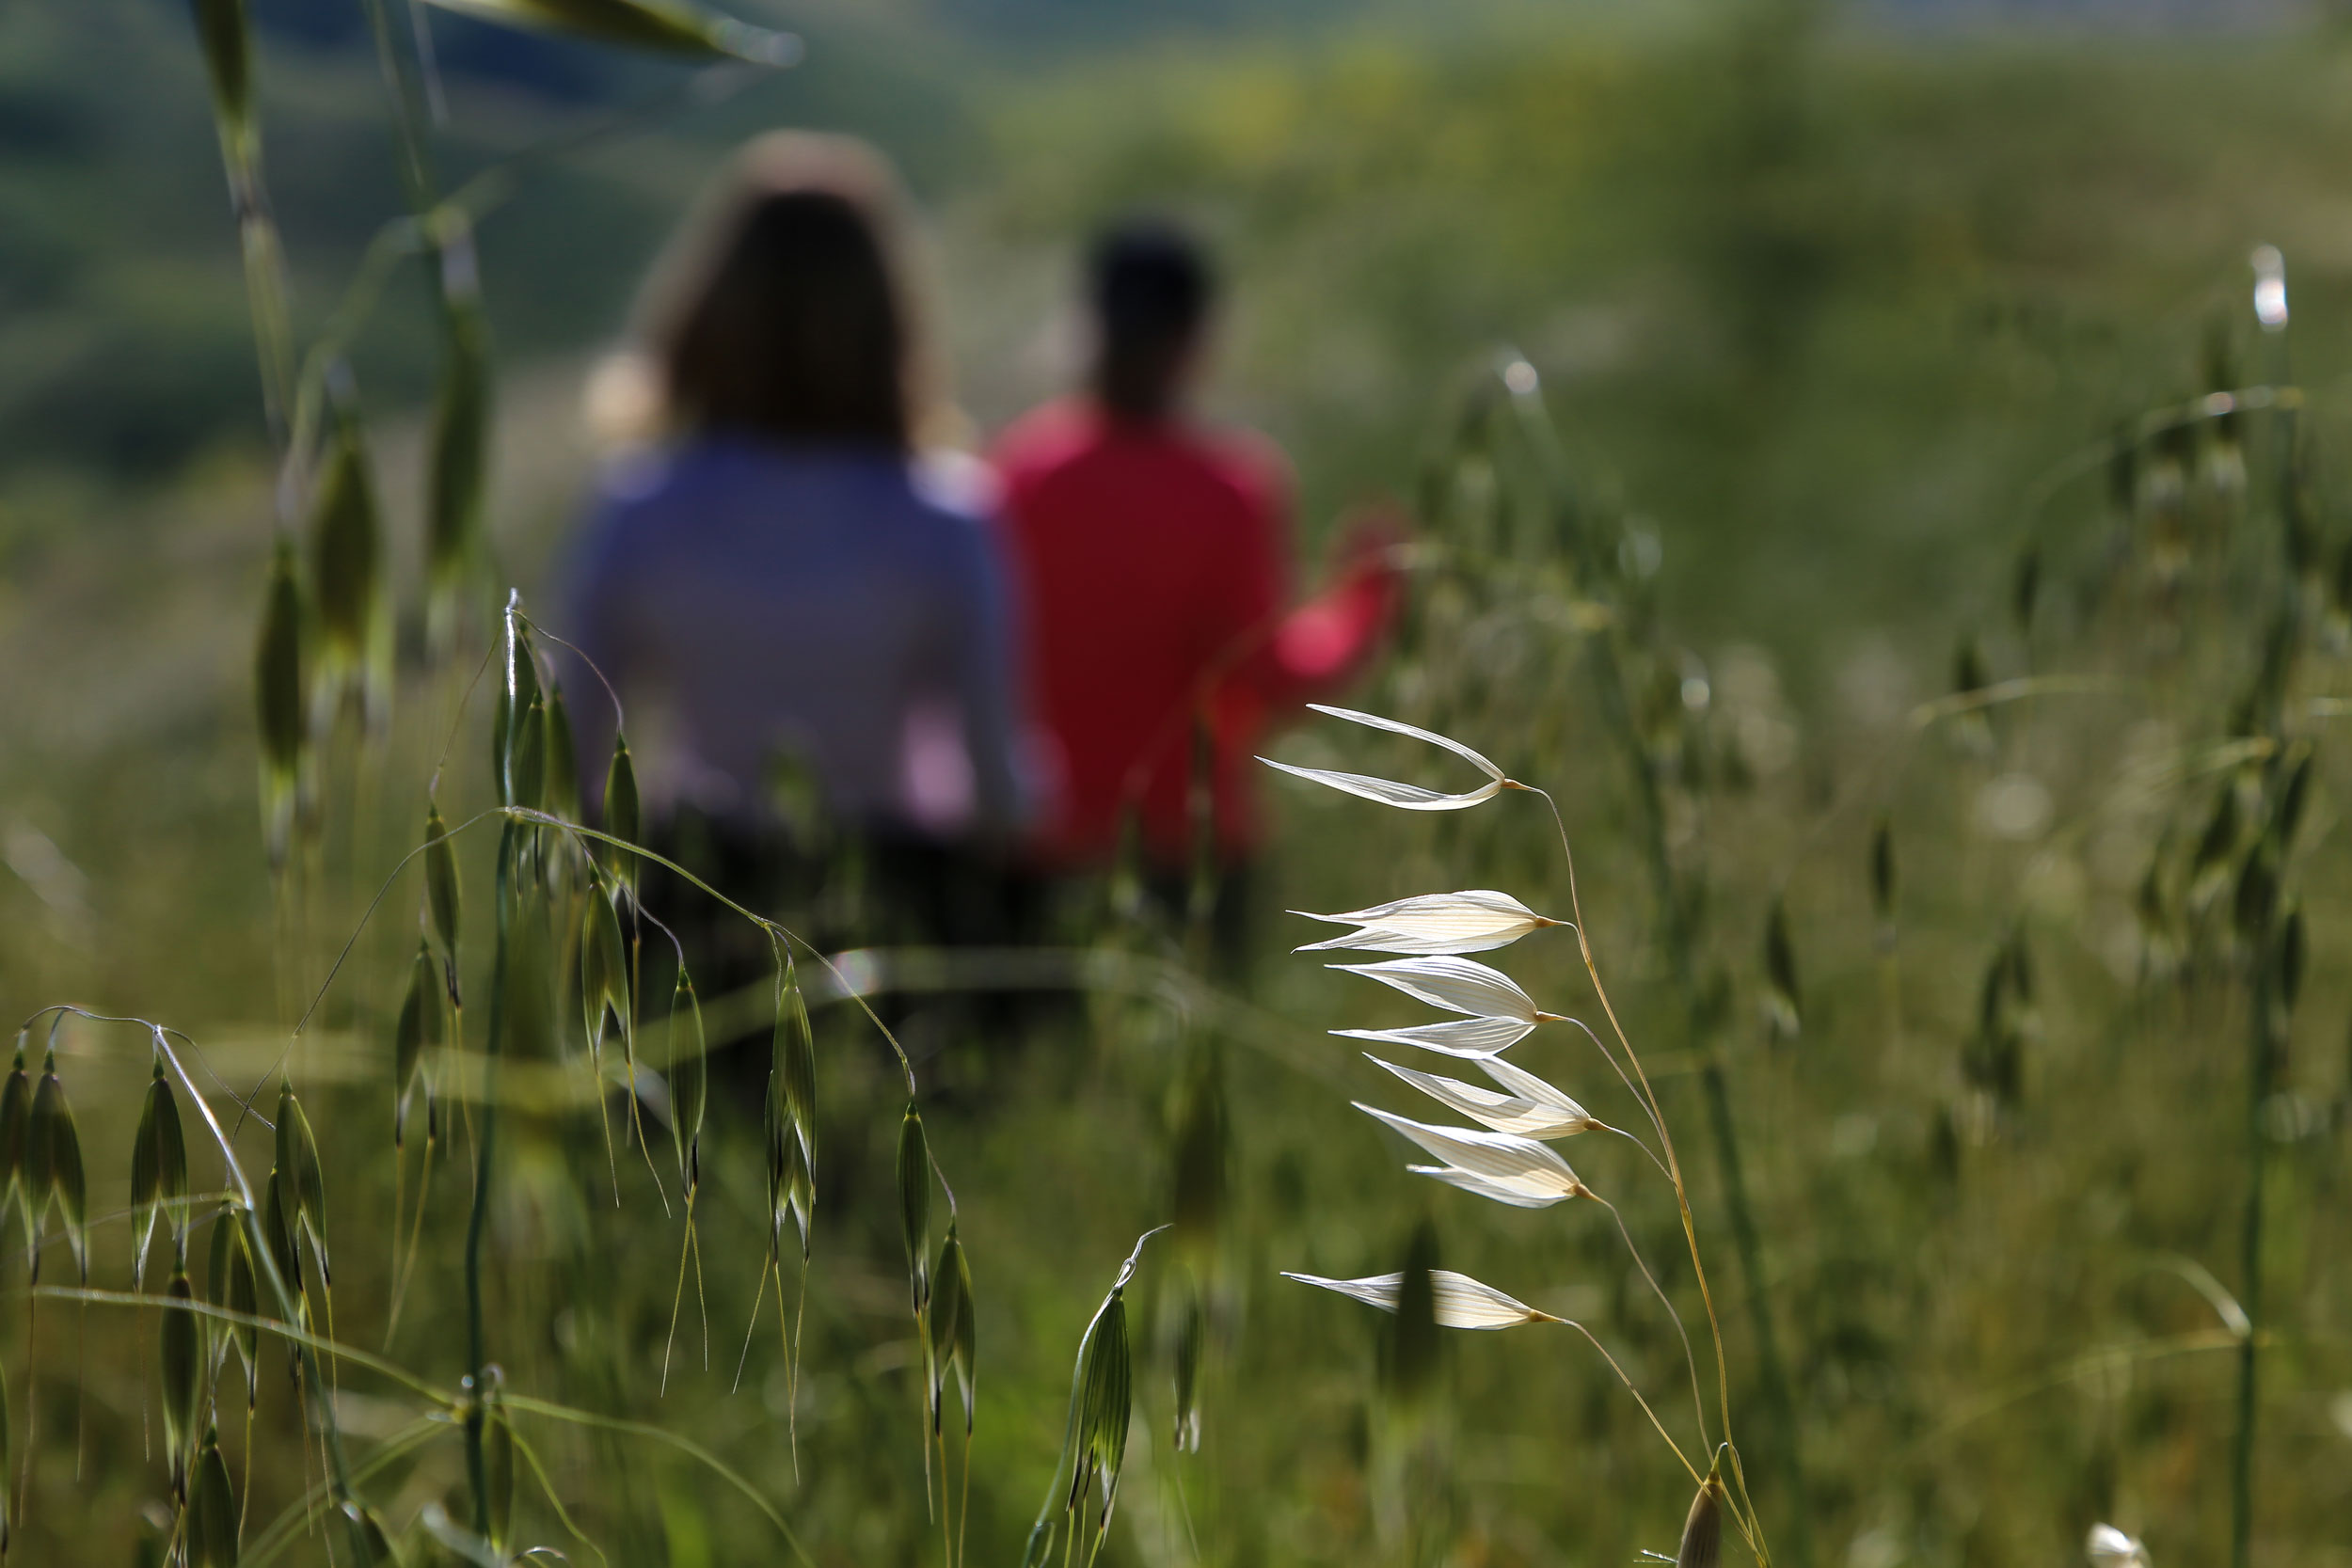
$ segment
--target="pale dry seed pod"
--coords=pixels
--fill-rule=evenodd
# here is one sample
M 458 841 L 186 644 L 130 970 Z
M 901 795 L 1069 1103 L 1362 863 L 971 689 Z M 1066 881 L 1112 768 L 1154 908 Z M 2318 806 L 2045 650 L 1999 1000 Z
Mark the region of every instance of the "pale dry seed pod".
M 1431 1126 L 1357 1102 L 1356 1108 L 1379 1120 L 1444 1163 L 1443 1167 L 1407 1167 L 1518 1207 L 1543 1207 L 1589 1193 L 1564 1160 L 1546 1144 L 1528 1138 L 1497 1132 Z
M 1541 1140 L 1570 1136 L 1601 1125 L 1574 1101 L 1539 1078 L 1512 1068 L 1505 1070 L 1514 1077 L 1497 1079 L 1516 1092 L 1504 1093 L 1402 1067 L 1367 1054 L 1367 1059 L 1448 1107 L 1497 1132 Z M 1495 1062 L 1481 1063 L 1491 1070 Z
M 1346 1029 L 1327 1031 L 1334 1036 L 1389 1044 L 1402 1044 L 1466 1059 L 1491 1060 L 1525 1037 L 1534 1027 L 1534 1022 L 1509 1018 L 1473 1018 L 1387 1030 Z
M 766 1115 L 771 1246 L 780 1258 L 782 1228 L 788 1214 L 799 1231 L 803 1259 L 808 1256 L 813 1220 L 816 1092 L 813 1033 L 794 964 L 787 951 L 779 941 L 775 1023 L 771 1050 L 771 1068 Z
M 797 64 L 803 49 L 797 36 L 755 26 L 682 0 L 429 0 L 443 8 L 504 26 L 527 30 L 568 33 L 608 43 L 671 54 L 721 55 L 777 68 Z
M 2086 1554 L 2092 1568 L 2149 1568 L 2150 1560 L 2142 1543 L 2112 1525 L 2103 1523 L 2092 1526 L 2086 1540 Z
M 31 1275 L 37 1284 L 39 1275 L 39 1250 L 49 1209 L 56 1207 L 65 1230 L 80 1285 L 88 1285 L 88 1249 L 86 1177 L 76 1125 L 56 1069 L 54 1047 L 48 1053 L 41 1079 L 35 1091 L 28 1118 L 26 1166 L 29 1199 L 34 1214 L 34 1255 Z
M 1471 1277 L 1453 1271 L 1435 1269 L 1428 1272 L 1435 1297 L 1435 1318 L 1438 1326 L 1467 1330 L 1496 1330 L 1536 1323 L 1557 1323 L 1565 1321 L 1541 1311 Z M 1337 1279 L 1284 1270 L 1283 1277 L 1343 1294 L 1385 1312 L 1397 1312 L 1406 1276 L 1400 1272 L 1352 1279 Z
M 145 1261 L 159 1216 L 167 1224 L 177 1251 L 184 1252 L 185 1203 L 189 1190 L 186 1151 L 175 1096 L 159 1055 L 143 1101 L 133 1150 L 130 1188 L 135 1252 L 135 1288 L 143 1282 Z
M 1358 949 L 1414 955 L 1455 955 L 1498 949 L 1534 930 L 1565 924 L 1536 913 L 1512 895 L 1493 890 L 1467 890 L 1454 893 L 1419 895 L 1344 913 L 1327 915 L 1295 910 L 1292 913 L 1332 924 L 1356 924 L 1359 930 L 1293 949 L 1297 952 Z
M 1723 1483 L 1717 1471 L 1711 1470 L 1695 1496 L 1686 1519 L 1676 1560 L 1676 1568 L 1718 1568 L 1721 1553 Z
M 1359 724 L 1429 742 L 1468 760 L 1488 778 L 1486 784 L 1469 792 L 1446 793 L 1418 785 L 1337 770 L 1303 768 L 1262 757 L 1257 759 L 1279 770 L 1370 800 L 1408 810 L 1443 811 L 1466 809 L 1494 798 L 1510 782 L 1494 763 L 1465 745 L 1436 733 L 1370 714 L 1311 703 L 1311 710 Z
M 1425 956 L 1361 965 L 1334 964 L 1327 967 L 1373 978 L 1431 1006 L 1480 1019 L 1507 1019 L 1530 1025 L 1548 1017 L 1514 981 L 1495 969 L 1469 958 L 1448 956 Z

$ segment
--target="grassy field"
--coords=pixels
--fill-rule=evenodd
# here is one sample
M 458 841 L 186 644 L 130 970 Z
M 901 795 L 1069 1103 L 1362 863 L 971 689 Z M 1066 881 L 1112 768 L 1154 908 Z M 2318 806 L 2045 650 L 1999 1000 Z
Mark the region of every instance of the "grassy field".
M 482 230 L 501 400 L 489 515 L 500 578 L 539 594 L 596 454 L 577 417 L 587 357 L 616 332 L 626 289 L 726 138 L 768 118 L 850 123 L 910 162 L 967 408 L 984 428 L 1053 388 L 1074 236 L 1139 200 L 1200 221 L 1229 257 L 1235 301 L 1215 394 L 1219 413 L 1263 426 L 1292 451 L 1311 548 L 1330 515 L 1392 494 L 1421 524 L 1412 607 L 1394 655 L 1353 704 L 1454 737 L 1557 798 L 1577 869 L 1572 890 L 1550 816 L 1520 793 L 1427 816 L 1269 778 L 1282 827 L 1250 962 L 1205 967 L 1183 928 L 1136 918 L 1109 889 L 1061 960 L 1097 981 L 1080 1015 L 1003 1037 L 921 994 L 875 1004 L 914 1053 L 976 1294 L 978 1421 L 970 1451 L 967 1555 L 1013 1562 L 1049 1489 L 1074 1354 L 1135 1236 L 1183 1212 L 1126 1290 L 1136 1347 L 1132 1435 L 1106 1561 L 1617 1563 L 1674 1550 L 1693 1481 L 1587 1341 L 1550 1324 L 1445 1338 L 1432 1371 L 1391 1319 L 1278 1275 L 1370 1275 L 1438 1259 L 1591 1330 L 1703 1470 L 1681 1339 L 1596 1204 L 1521 1212 L 1400 1168 L 1403 1144 L 1347 1102 L 1438 1111 L 1326 1031 L 1426 1023 L 1436 1014 L 1286 948 L 1330 933 L 1281 911 L 1356 909 L 1410 894 L 1496 888 L 1551 916 L 1579 905 L 1599 973 L 1686 1170 L 1758 1522 L 1788 1568 L 2052 1563 L 2097 1521 L 2130 1530 L 2159 1564 L 2228 1560 L 2243 1428 L 2236 1401 L 2249 1312 L 2260 1383 L 2246 1454 L 2253 1561 L 2352 1563 L 2344 596 L 2344 60 L 2331 39 L 1891 39 L 1856 28 L 1488 25 L 1108 45 L 962 71 L 937 39 L 558 160 Z M 448 1391 L 466 1370 L 467 1119 L 451 1113 L 395 1333 L 396 1219 L 418 1212 L 418 1149 L 396 1183 L 390 1136 L 394 1023 L 422 890 L 414 868 L 361 916 L 421 835 L 429 778 L 452 824 L 494 805 L 484 692 L 457 705 L 489 632 L 429 666 L 415 587 L 432 356 L 423 290 L 405 275 L 357 354 L 400 607 L 395 718 L 380 751 L 330 752 L 299 905 L 273 890 L 253 808 L 251 690 L 271 464 L 254 420 L 254 374 L 200 76 L 185 38 L 149 24 L 121 67 L 167 84 L 108 120 L 11 76 L 4 103 L 61 132 L 9 158 L 7 210 L 45 224 L 52 273 L 0 242 L 24 304 L 0 373 L 0 993 L 23 1013 L 57 1001 L 186 1030 L 218 1077 L 270 1113 L 288 1025 L 361 931 L 290 1062 L 319 1136 L 334 1255 L 333 1323 L 321 1330 Z M 802 958 L 814 1009 L 818 1197 L 797 1375 L 778 1334 L 760 1081 L 766 990 L 703 998 L 715 1035 L 749 1036 L 720 1058 L 681 1314 L 679 1179 L 666 1133 L 609 1164 L 568 1012 L 506 1075 L 486 1319 L 506 1389 L 610 1420 L 648 1421 L 730 1466 L 828 1564 L 930 1560 L 943 1544 L 893 1173 L 906 1097 L 875 1028 Z M 26 1563 L 135 1561 L 170 1531 L 158 1312 L 40 1297 L 9 1267 L 14 1552 Z M 512 1547 L 675 1567 L 786 1559 L 777 1528 L 696 1454 L 576 1417 L 527 1415 Z M 304 331 L 398 197 L 364 55 L 314 55 L 280 71 L 267 111 Z M 332 1370 L 358 1492 L 416 1556 L 429 1504 L 470 1518 L 465 1444 L 429 1398 L 353 1360 Z M 93 1286 L 128 1289 L 127 1157 L 151 1046 L 138 1030 L 72 1023 L 56 1037 L 89 1173 Z M 1610 1201 L 1695 1340 L 1706 1422 L 1720 1428 L 1705 1301 L 1672 1190 L 1640 1150 L 1586 1133 L 1559 1146 Z M 284 1560 L 348 1560 L 330 1521 L 303 1526 L 323 1465 L 285 1362 L 265 1344 L 246 1544 L 293 1509 Z M 1274 754 L 1441 786 L 1469 787 L 1470 766 L 1410 741 L 1318 720 Z M 446 156 L 470 167 L 591 112 L 507 90 L 461 99 Z M 1646 1131 L 1642 1104 L 1581 1034 L 1544 1024 L 1509 1060 Z M 1612 1039 L 1574 936 L 1558 928 L 1482 957 Z M 459 839 L 469 1045 L 492 989 L 494 819 Z M 1171 1368 L 1196 1305 L 1206 1342 L 1198 1453 L 1177 1451 Z M 2294 312 L 2283 335 L 2258 329 L 2249 252 L 2283 251 Z M 94 60 L 92 35 L 28 11 L 46 58 Z M 237 1371 L 220 1382 L 222 1446 L 242 1491 Z M 663 995 L 641 996 L 647 1059 L 666 1063 Z M 76 186 L 88 166 L 136 170 L 120 200 Z M 189 1106 L 196 1191 L 223 1183 Z M 257 1182 L 275 1158 L 266 1130 L 237 1136 Z M 1468 1063 L 1389 1051 L 1403 1066 L 1470 1077 Z

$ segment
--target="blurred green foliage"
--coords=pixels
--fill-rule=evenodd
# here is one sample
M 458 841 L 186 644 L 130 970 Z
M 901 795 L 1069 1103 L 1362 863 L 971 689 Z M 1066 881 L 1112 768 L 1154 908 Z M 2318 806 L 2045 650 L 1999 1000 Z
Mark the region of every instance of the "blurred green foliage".
M 2148 1534 L 2160 1563 L 2223 1556 L 2230 1346 L 2183 1259 L 2239 1288 L 2247 989 L 2232 966 L 2224 861 L 2196 855 L 2220 800 L 2279 784 L 2228 748 L 2278 595 L 2277 425 L 2249 420 L 2243 454 L 2255 485 L 2221 496 L 2208 431 L 2153 445 L 2195 491 L 2203 545 L 2190 589 L 2169 599 L 2144 575 L 2144 520 L 2104 499 L 2096 442 L 2149 409 L 2208 391 L 2216 330 L 2241 381 L 2276 372 L 2280 348 L 2247 323 L 2247 252 L 2284 249 L 2296 320 L 2295 367 L 2320 456 L 2315 531 L 2331 561 L 2345 521 L 2324 481 L 2343 447 L 2341 60 L 2315 39 L 1896 35 L 1760 6 L 1710 21 L 1412 23 L 1077 48 L 1056 7 L 1000 7 L 934 30 L 915 12 L 812 27 L 806 71 L 537 169 L 483 231 L 485 293 L 505 371 L 495 529 L 508 569 L 529 587 L 561 533 L 589 455 L 576 437 L 575 356 L 615 333 L 650 250 L 720 150 L 749 127 L 784 120 L 874 135 L 909 167 L 935 243 L 965 404 L 987 425 L 1056 388 L 1052 323 L 1085 228 L 1136 201 L 1192 214 L 1220 242 L 1233 289 L 1216 404 L 1285 441 L 1311 532 L 1366 494 L 1410 496 L 1429 526 L 1415 607 L 1392 664 L 1361 701 L 1476 745 L 1561 794 L 1604 970 L 1662 1084 L 1731 1341 L 1735 1404 L 1784 1558 L 1794 1503 L 1765 1452 L 1756 1346 L 1709 1154 L 1702 1051 L 1720 1049 L 1803 1436 L 1815 1561 L 1851 1568 L 2051 1561 L 2096 1517 Z M 981 1561 L 1011 1551 L 1052 1473 L 1072 1355 L 1112 1263 L 1199 1174 L 1201 1072 L 1219 1073 L 1217 1235 L 1145 1269 L 1132 1310 L 1145 1370 L 1114 1561 L 1618 1563 L 1670 1546 L 1690 1489 L 1610 1379 L 1563 1332 L 1454 1337 L 1427 1372 L 1438 1395 L 1409 1412 L 1380 1393 L 1380 1322 L 1355 1305 L 1274 1278 L 1395 1268 L 1435 1220 L 1445 1263 L 1593 1326 L 1653 1391 L 1679 1378 L 1679 1346 L 1588 1209 L 1530 1216 L 1481 1206 L 1400 1170 L 1350 1094 L 1396 1104 L 1396 1087 L 1322 1031 L 1407 1020 L 1305 959 L 1279 961 L 1280 908 L 1343 909 L 1443 886 L 1506 888 L 1550 914 L 1567 896 L 1548 819 L 1524 800 L 1414 820 L 1288 791 L 1258 946 L 1236 997 L 1103 993 L 1075 1028 L 993 1053 L 967 1016 L 918 1002 L 894 1013 L 925 1056 L 928 1135 L 961 1200 L 980 1327 L 971 1530 Z M 413 834 L 451 710 L 410 657 L 392 749 L 363 769 L 345 758 L 305 935 L 278 942 L 255 829 L 246 689 L 268 516 L 257 400 L 229 218 L 192 49 L 174 8 L 123 0 L 0 15 L 0 994 L 19 1010 L 69 996 L 186 1025 L 241 1088 L 275 1058 L 288 999 L 306 995 Z M 935 1551 L 892 1177 L 903 1091 L 847 1009 L 818 1012 L 823 1169 L 795 1452 L 769 1301 L 730 1394 L 764 1247 L 756 1075 L 714 1074 L 700 1278 L 664 1370 L 679 1223 L 630 1164 L 625 1208 L 580 1110 L 517 1110 L 495 1214 L 497 1352 L 512 1386 L 691 1434 L 776 1498 L 820 1562 L 913 1561 Z M 2322 798 L 2285 876 L 2309 914 L 2312 958 L 2262 1133 L 2277 1180 L 2261 1560 L 2344 1568 L 2346 1196 L 2343 855 Z M 119 1561 L 164 1483 L 138 1439 L 151 1319 L 42 1307 L 25 1561 Z M 391 1019 L 412 953 L 413 877 L 357 948 L 299 1067 L 328 1165 L 340 1334 L 371 1346 L 385 1332 Z M 316 325 L 375 225 L 399 209 L 374 67 L 336 31 L 272 34 L 263 51 L 268 156 L 305 325 Z M 524 1421 L 577 1519 L 622 1563 L 738 1561 L 777 1551 L 771 1528 L 708 1471 L 614 1433 Z M 453 176 L 676 84 L 601 65 L 536 88 L 452 70 Z M 121 1207 L 121 1157 L 146 1080 L 137 1039 L 71 1030 L 64 1059 L 93 1175 L 92 1214 Z M 446 1379 L 456 1370 L 461 1166 L 443 1165 L 394 1354 Z M 356 356 L 379 427 L 422 397 L 434 352 L 412 276 Z M 1463 412 L 1514 343 L 1538 372 L 1565 433 L 1557 472 Z M 1673 1293 L 1693 1303 L 1669 1203 L 1627 1148 L 1567 1148 L 1624 1210 Z M 2327 780 L 2345 765 L 2312 701 L 2341 702 L 2345 671 L 2313 585 L 2290 691 Z M 266 1355 L 255 1519 L 269 1517 L 317 1472 Z M 2100 687 L 1912 725 L 1913 706 L 1963 685 L 2070 672 Z M 404 1529 L 421 1503 L 462 1493 L 450 1444 L 391 1470 L 370 1496 Z M 1174 1457 L 1167 1346 L 1205 1324 L 1199 1456 Z M 1563 933 L 1502 958 L 1549 1005 L 1589 1011 Z M 1611 1080 L 1573 1042 L 1532 1041 L 1521 1059 L 1612 1117 Z M 386 436 L 387 528 L 414 567 L 416 456 Z M 391 1391 L 344 1371 L 344 1425 L 361 1447 L 400 1430 Z M 1076 936 L 1114 958 L 1185 953 L 1180 935 L 1104 917 Z M 1418 755 L 1311 730 L 1285 756 L 1393 770 Z M 1587 655 L 1603 628 L 1623 635 L 1629 753 Z M 517 1536 L 581 1551 L 527 1481 Z M 970 38 L 1037 26 L 1067 47 L 1030 59 Z M 1676 973 L 1659 897 L 1661 857 L 1696 984 Z M 487 781 L 452 771 L 443 809 L 463 821 Z M 103 1223 L 97 1251 L 108 1281 L 127 1273 L 123 1231 Z M 2090 454 L 2046 505 L 2027 506 L 2053 463 Z M 488 840 L 461 847 L 469 890 L 488 887 Z M 1766 956 L 1804 983 L 1792 1031 Z M 1608 567 L 1569 571 L 1568 527 Z M 79 1408 L 63 1350 L 87 1330 Z

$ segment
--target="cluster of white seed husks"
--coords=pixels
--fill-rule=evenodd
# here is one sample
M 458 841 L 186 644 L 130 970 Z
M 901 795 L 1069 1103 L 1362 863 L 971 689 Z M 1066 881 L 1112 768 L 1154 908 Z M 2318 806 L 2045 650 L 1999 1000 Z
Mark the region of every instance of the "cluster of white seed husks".
M 1369 1060 L 1477 1127 L 1429 1124 L 1362 1103 L 1356 1107 L 1400 1133 L 1438 1162 L 1407 1168 L 1497 1202 L 1523 1208 L 1544 1208 L 1590 1192 L 1549 1143 L 1602 1126 L 1573 1099 L 1548 1082 L 1502 1059 L 1542 1022 L 1552 1021 L 1509 975 L 1462 955 L 1499 949 L 1538 929 L 1567 924 L 1537 913 L 1508 894 L 1486 889 L 1416 895 L 1345 913 L 1307 917 L 1355 928 L 1298 951 L 1359 950 L 1404 955 L 1385 961 L 1331 966 L 1371 978 L 1457 1017 L 1432 1023 L 1385 1030 L 1340 1029 L 1334 1035 L 1441 1054 L 1475 1064 L 1493 1087 L 1405 1067 L 1367 1053 Z M 1486 777 L 1479 787 L 1452 794 L 1363 775 L 1269 762 L 1283 772 L 1406 811 L 1443 811 L 1471 808 L 1516 785 L 1487 758 L 1450 738 L 1377 716 L 1316 705 L 1319 713 L 1433 743 L 1470 761 Z M 1436 1320 L 1440 1326 L 1487 1330 L 1557 1320 L 1476 1280 L 1447 1271 L 1432 1271 Z M 1289 1277 L 1343 1293 L 1387 1311 L 1396 1311 L 1404 1285 L 1401 1273 L 1347 1280 L 1290 1273 Z

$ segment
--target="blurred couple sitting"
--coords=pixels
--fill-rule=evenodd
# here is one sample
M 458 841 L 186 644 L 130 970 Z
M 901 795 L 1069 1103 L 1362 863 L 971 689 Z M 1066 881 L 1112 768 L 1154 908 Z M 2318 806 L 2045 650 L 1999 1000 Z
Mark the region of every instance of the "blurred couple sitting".
M 1130 222 L 1096 241 L 1087 272 L 1095 343 L 1089 386 L 1015 422 L 986 463 L 930 447 L 944 404 L 941 364 L 906 271 L 902 206 L 885 164 L 854 142 L 785 133 L 752 143 L 655 271 L 637 323 L 653 439 L 612 467 L 569 565 L 561 625 L 629 704 L 632 744 L 645 758 L 654 831 L 686 863 L 749 906 L 812 921 L 824 940 L 970 944 L 1050 937 L 1057 891 L 1126 855 L 1162 900 L 1204 884 L 1230 941 L 1236 878 L 1260 847 L 1248 757 L 1285 712 L 1346 680 L 1375 651 L 1398 596 L 1382 527 L 1347 530 L 1334 585 L 1304 608 L 1292 608 L 1287 470 L 1269 443 L 1205 429 L 1188 413 L 1214 304 L 1211 273 L 1197 245 L 1168 224 Z M 612 732 L 606 705 L 578 703 L 583 779 L 600 780 Z

